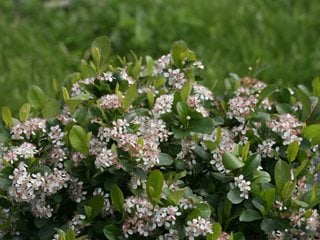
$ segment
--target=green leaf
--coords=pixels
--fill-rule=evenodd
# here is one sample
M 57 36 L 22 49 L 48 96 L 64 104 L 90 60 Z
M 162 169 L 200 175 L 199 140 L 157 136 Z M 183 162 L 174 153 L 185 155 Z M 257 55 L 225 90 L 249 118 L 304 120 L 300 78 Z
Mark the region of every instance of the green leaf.
M 41 109 L 42 107 L 45 103 L 47 101 L 47 97 L 42 90 L 42 89 L 37 86 L 33 86 L 28 90 L 27 97 L 27 98 L 32 107 L 36 109 Z
M 158 170 L 153 170 L 149 175 L 147 179 L 146 186 L 146 190 L 149 201 L 154 204 L 158 201 L 160 201 L 162 189 L 163 188 L 164 180 L 162 173 Z
M 11 127 L 13 122 L 12 120 L 12 116 L 11 109 L 8 107 L 2 107 L 2 118 L 4 122 L 5 123 L 7 128 L 10 128 Z
M 95 75 L 96 75 L 96 68 L 95 70 L 94 66 L 89 65 L 85 60 L 82 60 L 80 66 L 81 74 L 83 78 L 91 77 Z
M 144 58 L 146 59 L 147 71 L 149 76 L 153 76 L 152 75 L 154 64 L 154 62 L 152 58 L 153 57 L 147 56 Z
M 246 240 L 246 238 L 245 238 L 243 233 L 242 232 L 238 232 L 236 233 L 231 233 L 230 236 L 229 240 Z
M 255 210 L 251 209 L 247 209 L 243 211 L 242 212 L 240 215 L 239 220 L 242 222 L 250 222 L 258 220 L 262 218 L 259 212 Z
M 69 228 L 66 233 L 66 240 L 76 240 L 76 235 L 73 229 Z
M 162 166 L 168 166 L 172 164 L 173 162 L 173 158 L 168 154 L 164 153 L 160 153 L 159 156 L 159 165 Z
M 299 143 L 297 141 L 293 141 L 295 142 L 290 143 L 287 149 L 287 152 L 288 160 L 291 162 L 295 160 L 299 151 Z
M 120 188 L 115 184 L 114 183 L 111 187 L 111 191 L 110 192 L 112 203 L 116 210 L 120 211 L 118 212 L 123 212 L 124 196 Z
M 212 232 L 214 233 L 208 233 L 206 237 L 206 240 L 218 240 L 218 239 L 222 232 L 222 228 L 220 224 L 218 222 L 213 224 L 212 225 Z
M 69 136 L 69 138 L 71 145 L 75 150 L 80 152 L 86 154 L 89 152 L 89 148 L 90 138 L 89 140 L 88 135 L 86 132 L 81 126 L 75 125 L 74 125 L 70 131 Z
M 299 100 L 302 104 L 303 108 L 302 109 L 302 115 L 301 120 L 304 121 L 307 119 L 309 114 L 310 114 L 311 110 L 311 101 L 309 97 L 305 92 L 298 88 L 295 88 L 295 92 Z
M 261 184 L 270 182 L 271 181 L 271 177 L 269 173 L 265 171 L 263 171 L 255 170 L 253 173 L 253 183 L 257 184 Z
M 66 102 L 70 99 L 68 91 L 65 87 L 62 87 L 62 92 L 64 101 Z
M 260 202 L 262 201 L 258 201 L 258 199 L 254 199 L 253 198 L 252 203 L 254 206 L 254 207 L 258 209 L 263 217 L 267 216 L 266 215 L 266 211 L 264 205 Z
M 313 95 L 317 97 L 320 97 L 320 78 L 319 76 L 317 77 L 312 81 L 312 85 Z
M 302 136 L 308 139 L 312 144 L 312 145 L 316 145 L 320 144 L 320 124 L 313 124 L 308 126 L 302 130 Z
M 179 189 L 173 190 L 169 189 L 169 196 L 170 200 L 174 202 L 176 206 L 177 205 L 178 205 L 179 202 L 184 195 L 185 191 L 186 193 L 186 188 L 181 188 L 183 189 Z
M 261 162 L 261 156 L 257 154 L 255 154 L 251 156 L 245 161 L 245 165 L 242 170 L 242 174 L 245 176 L 247 176 L 251 174 L 255 171 L 256 171 L 259 166 L 260 166 Z
M 123 109 L 126 110 L 129 108 L 137 95 L 137 88 L 136 84 L 131 84 L 133 85 L 129 85 L 129 87 L 127 91 L 124 99 L 123 100 Z
M 208 203 L 202 202 L 200 203 L 199 203 L 197 207 L 190 213 L 188 215 L 186 219 L 186 221 L 188 221 L 199 217 L 199 216 L 203 218 L 209 218 L 211 215 L 211 209 Z
M 279 192 L 281 193 L 283 188 L 286 183 L 287 182 L 291 180 L 290 168 L 288 164 L 285 162 L 281 160 L 278 160 L 275 166 L 274 173 L 275 180 L 276 186 Z
M 117 240 L 120 235 L 121 235 L 121 230 L 115 225 L 111 224 L 104 226 L 103 232 L 105 236 L 108 240 Z
M 87 204 L 87 206 L 90 206 L 91 208 L 91 219 L 92 219 L 99 215 L 101 212 L 103 208 L 104 204 L 104 197 L 101 195 L 96 195 L 91 198 Z
M 174 63 L 181 68 L 183 61 L 195 61 L 196 59 L 196 57 L 194 53 L 189 49 L 188 50 L 187 44 L 183 41 L 177 41 L 173 43 L 171 49 L 171 53 Z
M 279 225 L 276 221 L 270 218 L 267 218 L 263 219 L 260 226 L 261 230 L 262 230 L 267 234 L 268 234 L 273 231 L 277 229 L 279 229 L 280 226 Z
M 195 145 L 194 150 L 193 148 L 194 153 L 195 153 L 202 159 L 208 161 L 210 157 L 210 154 L 206 151 L 200 146 L 199 145 Z
M 154 94 L 150 91 L 147 91 L 148 104 L 149 108 L 152 108 L 154 103 L 155 98 Z
M 232 153 L 227 152 L 223 154 L 222 158 L 223 164 L 226 169 L 231 170 L 237 169 L 242 167 L 245 166 L 244 162 L 242 161 L 236 156 Z
M 189 129 L 187 129 L 191 132 L 202 133 L 210 133 L 213 131 L 214 127 L 214 123 L 212 119 L 208 117 L 204 117 L 206 118 L 195 119 L 191 119 L 189 122 Z
M 247 158 L 250 148 L 250 141 L 248 141 L 244 146 L 242 149 L 241 157 L 244 162 L 245 160 L 246 162 Z
M 8 166 L 7 166 L 3 168 L 0 173 L 0 189 L 6 190 L 7 189 L 11 186 L 11 182 L 12 182 L 9 178 L 10 175 L 12 175 L 13 169 L 12 167 Z
M 60 111 L 60 105 L 56 99 L 51 98 L 47 100 L 42 107 L 41 111 L 44 118 L 52 118 L 56 116 L 57 116 Z
M 192 86 L 193 82 L 189 80 L 189 81 L 186 82 L 183 86 L 180 92 L 180 97 L 182 101 L 186 102 L 188 99 L 192 89 Z
M 232 188 L 227 194 L 227 197 L 231 203 L 236 204 L 237 204 L 241 203 L 244 199 L 245 198 L 241 197 L 240 196 L 241 193 L 239 188 L 238 187 L 234 187 L 236 188 Z
M 316 181 L 313 186 L 311 191 L 310 192 L 307 197 L 307 202 L 311 205 L 315 202 L 317 201 L 318 185 L 318 184 Z
M 30 112 L 31 108 L 31 105 L 28 103 L 24 104 L 23 104 L 19 111 L 19 117 L 20 121 L 24 121 L 23 122 L 27 120 L 29 117 Z
M 261 193 L 261 197 L 264 201 L 265 202 L 265 206 L 266 212 L 269 212 L 272 207 L 273 207 L 275 199 L 276 189 L 274 188 L 270 188 L 266 190 Z
M 295 183 L 291 181 L 289 181 L 285 183 L 281 192 L 281 199 L 284 201 L 282 202 L 286 202 L 290 199 L 295 188 Z
M 87 218 L 91 220 L 92 218 L 92 207 L 87 205 L 84 206 L 85 213 Z
M 270 85 L 269 85 L 262 90 L 259 96 L 259 103 L 258 101 L 257 106 L 260 105 L 263 100 L 267 98 L 272 94 L 277 91 L 278 91 L 278 86 L 276 84 L 272 84 Z
M 103 36 L 96 38 L 93 42 L 91 48 L 91 53 L 97 65 L 98 68 L 106 63 L 110 55 L 111 49 L 111 44 L 109 38 L 105 36 Z M 99 55 L 96 54 L 99 53 Z
M 188 115 L 189 110 L 188 105 L 184 102 L 178 102 L 176 105 L 176 107 L 180 120 L 185 127 L 187 122 L 186 118 Z

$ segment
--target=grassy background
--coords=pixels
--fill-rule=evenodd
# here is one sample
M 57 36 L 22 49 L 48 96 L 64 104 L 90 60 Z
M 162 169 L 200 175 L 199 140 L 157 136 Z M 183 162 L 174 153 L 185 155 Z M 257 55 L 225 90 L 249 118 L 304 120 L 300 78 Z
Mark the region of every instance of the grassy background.
M 248 74 L 248 66 L 255 67 L 258 62 L 270 66 L 258 76 L 268 82 L 273 82 L 284 85 L 301 83 L 309 85 L 312 79 L 320 73 L 320 43 L 319 39 L 320 19 L 320 0 L 279 0 L 275 1 L 249 0 L 105 0 L 98 1 L 90 0 L 70 0 L 69 6 L 62 8 L 52 8 L 45 5 L 44 1 L 36 0 L 0 0 L 0 106 L 8 105 L 15 110 L 26 100 L 26 91 L 31 84 L 40 85 L 49 95 L 52 91 L 51 83 L 54 78 L 62 83 L 68 74 L 77 70 L 81 58 L 86 58 L 88 49 L 93 39 L 101 35 L 108 35 L 112 42 L 113 53 L 123 56 L 132 50 L 138 55 L 149 55 L 156 57 L 168 52 L 172 43 L 176 40 L 183 39 L 205 63 L 205 84 L 217 92 L 221 91 L 224 79 L 233 71 L 241 76 Z

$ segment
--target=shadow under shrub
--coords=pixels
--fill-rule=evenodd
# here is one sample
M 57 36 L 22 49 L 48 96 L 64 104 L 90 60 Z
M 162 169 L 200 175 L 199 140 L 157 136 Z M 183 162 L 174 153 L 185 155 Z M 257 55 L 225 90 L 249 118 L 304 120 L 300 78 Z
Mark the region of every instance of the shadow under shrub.
M 4 239 L 233 239 L 319 239 L 319 191 L 316 179 L 319 169 L 315 161 L 319 156 L 319 113 L 320 79 L 313 81 L 313 94 L 303 87 L 281 88 L 266 84 L 251 77 L 239 78 L 235 75 L 225 83 L 228 91 L 218 97 L 199 83 L 202 64 L 183 42 L 174 43 L 170 53 L 156 60 L 148 56 L 131 62 L 122 59 L 119 66 L 108 65 L 110 44 L 107 38 L 101 37 L 94 41 L 91 49 L 92 61 L 82 63 L 80 73 L 75 73 L 60 91 L 56 89 L 57 100 L 49 97 L 39 88 L 33 85 L 28 92 L 28 102 L 21 107 L 18 119 L 11 116 L 11 111 L 7 107 L 2 108 L 0 183 L 0 236 Z

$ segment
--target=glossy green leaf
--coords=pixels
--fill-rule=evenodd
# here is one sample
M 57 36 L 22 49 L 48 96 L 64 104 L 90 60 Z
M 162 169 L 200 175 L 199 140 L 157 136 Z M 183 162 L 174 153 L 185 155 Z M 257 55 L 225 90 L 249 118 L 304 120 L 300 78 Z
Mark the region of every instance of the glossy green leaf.
M 75 125 L 74 125 L 70 131 L 69 136 L 69 140 L 71 144 L 71 145 L 75 150 L 85 154 L 88 153 L 90 140 L 88 136 L 89 136 L 86 132 L 81 126 Z
M 251 174 L 255 171 L 257 170 L 257 169 L 261 164 L 261 159 L 260 155 L 256 154 L 255 154 L 251 156 L 245 161 L 245 165 L 242 170 L 242 174 L 245 176 L 247 176 Z
M 206 118 L 195 119 L 191 119 L 189 122 L 189 126 L 188 130 L 191 132 L 202 133 L 209 133 L 213 131 L 214 129 L 214 123 L 212 119 L 208 117 L 204 117 Z
M 121 212 L 123 211 L 124 197 L 124 196 L 120 188 L 115 184 L 114 183 L 111 187 L 111 192 L 110 192 L 112 203 L 116 210 L 119 210 L 117 211 Z
M 250 148 L 250 141 L 249 141 L 243 146 L 242 150 L 241 157 L 244 162 L 245 160 L 246 162 L 247 158 Z
M 129 85 L 129 87 L 125 95 L 125 98 L 123 100 L 123 109 L 126 110 L 130 107 L 132 103 L 135 99 L 135 96 L 136 98 L 138 91 L 137 93 L 137 88 L 136 84 L 131 84 L 133 85 Z
M 90 206 L 91 208 L 91 217 L 92 219 L 99 215 L 101 212 L 103 208 L 104 204 L 104 197 L 101 195 L 98 195 L 94 196 L 88 201 L 87 206 Z
M 58 101 L 52 98 L 51 98 L 47 100 L 42 107 L 41 112 L 43 117 L 48 119 L 57 116 L 60 111 L 60 105 Z
M 144 58 L 146 59 L 147 71 L 149 76 L 153 76 L 152 75 L 154 64 L 154 62 L 152 58 L 153 57 L 147 56 Z
M 111 44 L 109 38 L 105 36 L 103 36 L 96 38 L 93 42 L 91 48 L 91 54 L 92 54 L 95 61 L 100 66 L 106 63 L 110 55 L 111 49 Z M 97 53 L 98 51 L 99 55 L 100 56 L 95 56 Z
M 109 224 L 104 227 L 103 232 L 105 236 L 108 240 L 117 240 L 119 236 L 120 236 L 122 231 L 117 226 L 113 224 Z
M 242 197 L 240 197 L 241 192 L 239 188 L 238 187 L 234 187 L 236 188 L 233 188 L 227 193 L 227 197 L 231 203 L 236 204 L 242 203 L 241 202 L 245 199 Z
M 255 170 L 253 173 L 253 183 L 257 184 L 261 184 L 270 182 L 271 181 L 271 177 L 269 173 L 265 171 Z
M 192 211 L 188 215 L 186 219 L 186 221 L 187 221 L 200 217 L 205 218 L 209 218 L 211 215 L 211 209 L 208 203 L 202 202 L 200 203 L 199 203 L 197 207 Z
M 286 183 L 287 182 L 291 180 L 290 168 L 288 164 L 285 162 L 281 160 L 278 160 L 275 166 L 274 173 L 275 180 L 276 186 L 280 194 L 283 188 Z
M 152 108 L 154 103 L 155 98 L 154 94 L 150 91 L 147 91 L 147 95 L 149 108 Z
M 168 166 L 172 164 L 173 162 L 173 158 L 168 154 L 164 153 L 160 153 L 159 156 L 159 165 L 162 166 Z
M 251 209 L 247 209 L 243 211 L 242 211 L 240 215 L 239 220 L 242 222 L 250 222 L 254 221 L 259 220 L 263 217 L 261 215 L 258 211 Z
M 296 141 L 293 142 L 288 145 L 287 152 L 288 160 L 291 162 L 295 160 L 299 151 L 299 143 Z
M 174 63 L 180 67 L 181 66 L 182 66 L 183 61 L 190 60 L 188 61 L 192 61 L 196 60 L 196 56 L 195 55 L 192 51 L 188 49 L 187 44 L 183 41 L 177 41 L 173 43 L 171 49 L 171 53 Z
M 311 101 L 308 95 L 303 91 L 299 88 L 295 88 L 295 92 L 297 96 L 299 101 L 300 101 L 303 107 L 302 110 L 302 115 L 301 120 L 304 121 L 307 119 L 311 111 Z
M 281 192 L 281 198 L 283 202 L 284 202 L 288 201 L 291 197 L 296 185 L 295 183 L 290 180 L 291 181 L 289 181 L 285 183 Z
M 272 207 L 273 207 L 275 199 L 276 189 L 274 188 L 270 188 L 266 190 L 264 190 L 261 194 L 261 196 L 265 203 L 265 206 L 266 212 L 269 212 Z
M 47 97 L 42 90 L 42 89 L 37 86 L 34 86 L 30 87 L 27 94 L 27 98 L 32 107 L 36 109 L 41 109 L 43 105 L 44 105 L 47 100 Z
M 186 188 L 180 188 L 182 189 L 170 190 L 169 191 L 169 196 L 170 200 L 174 202 L 176 204 L 174 205 L 178 205 L 179 202 L 184 195 L 186 191 Z
M 19 117 L 20 121 L 24 121 L 23 122 L 27 120 L 28 119 L 30 114 L 31 106 L 29 103 L 24 103 L 26 104 L 23 104 L 19 111 Z
M 320 97 L 320 77 L 316 77 L 312 82 L 312 87 L 314 97 L 315 96 Z
M 189 111 L 188 105 L 184 102 L 178 102 L 176 106 L 176 107 L 180 120 L 185 127 L 187 122 L 186 116 L 187 118 Z
M 161 197 L 162 187 L 163 189 L 164 179 L 162 174 L 159 170 L 155 170 L 151 172 L 147 178 L 146 189 L 147 195 L 150 202 L 154 204 L 157 202 L 155 201 L 159 201 Z
M 232 153 L 227 152 L 223 154 L 222 159 L 223 164 L 226 169 L 231 170 L 237 169 L 242 167 L 245 166 L 244 162 L 240 160 L 237 156 Z
M 206 240 L 218 240 L 220 235 L 221 235 L 222 231 L 222 229 L 221 225 L 217 222 L 217 223 L 212 224 L 212 233 L 208 233 L 206 237 Z
M 276 84 L 273 84 L 269 85 L 262 90 L 259 96 L 259 101 L 257 105 L 260 105 L 263 100 L 267 98 L 272 94 L 277 91 L 278 91 L 278 86 Z
M 13 122 L 12 117 L 11 109 L 8 107 L 2 107 L 2 118 L 4 122 L 6 125 L 6 127 L 10 128 Z
M 182 101 L 186 102 L 188 99 L 192 89 L 192 86 L 193 82 L 189 80 L 189 81 L 186 82 L 183 86 L 180 92 L 180 96 Z
M 312 144 L 312 145 L 316 145 L 320 144 L 320 124 L 315 124 L 305 127 L 302 131 L 302 136 L 303 136 L 309 140 Z
M 253 199 L 252 202 L 252 203 L 256 209 L 258 209 L 263 217 L 265 217 L 266 213 L 267 213 L 265 208 L 262 202 L 257 199 Z

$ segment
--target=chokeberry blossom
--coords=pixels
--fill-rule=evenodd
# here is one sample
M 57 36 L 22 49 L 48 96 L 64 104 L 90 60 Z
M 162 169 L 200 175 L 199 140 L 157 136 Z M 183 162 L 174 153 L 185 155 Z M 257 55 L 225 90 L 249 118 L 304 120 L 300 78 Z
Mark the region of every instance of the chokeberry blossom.
M 238 187 L 241 193 L 240 192 L 240 197 L 247 199 L 249 198 L 249 194 L 251 190 L 251 182 L 245 180 L 243 175 L 239 175 L 238 177 L 234 177 L 234 183 L 236 187 Z

